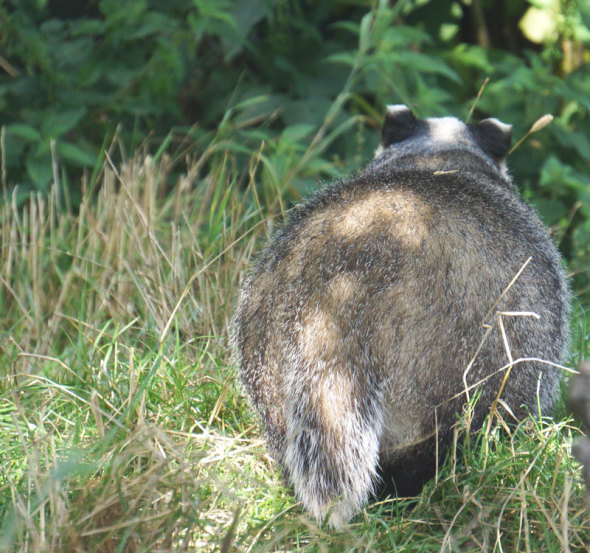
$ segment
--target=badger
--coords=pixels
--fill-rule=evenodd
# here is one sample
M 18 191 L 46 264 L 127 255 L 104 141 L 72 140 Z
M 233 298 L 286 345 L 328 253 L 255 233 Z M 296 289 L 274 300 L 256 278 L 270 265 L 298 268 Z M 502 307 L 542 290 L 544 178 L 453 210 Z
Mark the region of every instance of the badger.
M 520 196 L 507 172 L 505 161 L 510 148 L 511 127 L 492 117 L 470 125 L 452 117 L 418 119 L 406 105 L 388 106 L 376 156 L 365 168 L 347 180 L 333 182 L 292 210 L 287 221 L 260 255 L 243 284 L 230 332 L 234 356 L 247 395 L 261 417 L 270 453 L 278 461 L 304 508 L 319 520 L 341 529 L 364 505 L 373 492 L 384 486 L 402 496 L 418 494 L 448 450 L 458 418 L 467 402 L 472 406 L 470 430 L 479 430 L 501 391 L 501 404 L 516 420 L 552 410 L 561 373 L 552 363 L 562 362 L 567 353 L 570 294 L 561 256 L 537 214 Z

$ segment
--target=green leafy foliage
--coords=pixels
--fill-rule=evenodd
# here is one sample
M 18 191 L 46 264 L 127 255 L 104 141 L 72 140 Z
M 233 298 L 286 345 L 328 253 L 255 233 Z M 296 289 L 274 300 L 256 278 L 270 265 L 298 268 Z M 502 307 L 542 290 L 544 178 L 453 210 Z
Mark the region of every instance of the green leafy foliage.
M 554 114 L 555 122 L 515 151 L 508 164 L 527 198 L 535 204 L 548 224 L 552 224 L 573 270 L 578 291 L 590 290 L 590 223 L 587 168 L 590 161 L 590 48 L 589 12 L 586 4 L 563 0 L 543 8 L 553 24 L 540 45 L 528 41 L 524 15 L 531 6 L 526 0 L 510 0 L 500 14 L 492 0 L 471 4 L 451 0 L 421 1 L 332 0 L 320 3 L 271 0 L 171 0 L 165 3 L 149 0 L 74 2 L 0 0 L 0 48 L 0 113 L 3 130 L 4 190 L 17 189 L 16 198 L 19 203 L 32 191 L 46 193 L 54 180 L 77 204 L 84 171 L 93 186 L 106 149 L 113 140 L 120 147 L 108 149 L 115 162 L 141 146 L 163 152 L 163 141 L 179 143 L 177 157 L 203 153 L 215 137 L 215 146 L 205 157 L 231 156 L 235 186 L 242 187 L 250 179 L 252 153 L 260 152 L 254 175 L 260 195 L 274 199 L 267 204 L 283 208 L 324 179 L 348 173 L 372 157 L 385 104 L 406 102 L 422 117 L 452 113 L 466 118 L 485 79 L 490 81 L 476 104 L 475 117 L 494 116 L 512 124 L 517 139 L 544 113 Z
M 248 24 L 236 22 L 234 3 L 207 0 L 159 2 L 142 0 L 123 2 L 105 0 L 76 7 L 74 3 L 40 2 L 23 3 L 4 0 L 0 5 L 0 21 L 3 31 L 0 41 L 9 69 L 0 79 L 0 111 L 6 130 L 6 165 L 13 182 L 34 190 L 47 190 L 52 178 L 51 140 L 56 141 L 59 161 L 66 167 L 92 167 L 98 158 L 105 134 L 113 134 L 117 125 L 122 124 L 126 147 L 133 149 L 150 133 L 160 136 L 168 132 L 173 125 L 190 121 L 182 98 L 184 91 L 197 86 L 201 87 L 203 98 L 195 97 L 194 102 L 203 102 L 211 92 L 205 84 L 221 60 L 231 56 L 244 47 L 249 28 L 268 11 L 268 2 L 243 2 L 257 14 Z M 235 86 L 235 81 L 227 85 L 228 90 Z

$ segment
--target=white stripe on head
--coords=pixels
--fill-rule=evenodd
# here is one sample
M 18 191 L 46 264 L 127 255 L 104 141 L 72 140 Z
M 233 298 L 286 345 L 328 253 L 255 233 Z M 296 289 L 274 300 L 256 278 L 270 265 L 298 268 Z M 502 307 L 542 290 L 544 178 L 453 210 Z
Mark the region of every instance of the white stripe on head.
M 466 139 L 466 132 L 467 128 L 465 124 L 459 120 L 453 117 L 443 117 L 441 118 L 434 118 L 426 119 L 429 131 L 429 136 L 436 142 L 454 143 Z

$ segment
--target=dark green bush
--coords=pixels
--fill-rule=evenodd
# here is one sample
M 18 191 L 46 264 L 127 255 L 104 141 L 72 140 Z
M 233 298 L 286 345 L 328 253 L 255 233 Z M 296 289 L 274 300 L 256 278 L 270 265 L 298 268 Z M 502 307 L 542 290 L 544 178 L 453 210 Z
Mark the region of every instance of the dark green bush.
M 465 3 L 451 0 L 329 0 L 322 2 L 287 0 L 114 0 L 0 0 L 0 111 L 3 128 L 3 161 L 7 176 L 3 184 L 8 193 L 18 184 L 17 196 L 22 199 L 33 190 L 45 192 L 55 179 L 74 200 L 84 171 L 91 182 L 114 135 L 119 146 L 110 155 L 124 155 L 143 144 L 155 152 L 164 139 L 179 137 L 178 156 L 191 148 L 200 153 L 215 140 L 218 154 L 233 156 L 237 175 L 243 175 L 248 158 L 264 144 L 256 180 L 262 194 L 294 199 L 323 178 L 347 172 L 365 162 L 376 145 L 381 115 L 386 103 L 408 103 L 422 116 L 450 113 L 466 118 L 484 79 L 491 79 L 476 106 L 475 117 L 494 116 L 513 124 L 515 137 L 520 137 L 542 114 L 553 113 L 556 121 L 516 150 L 509 163 L 526 196 L 536 205 L 546 222 L 554 227 L 574 272 L 578 291 L 588 294 L 590 254 L 590 186 L 587 168 L 590 164 L 590 6 L 573 0 L 559 0 L 552 30 L 538 43 L 530 42 L 518 28 L 530 4 L 523 0 L 482 0 Z
M 202 116 L 210 126 L 218 123 L 227 105 L 210 110 L 211 98 L 227 99 L 239 76 L 239 68 L 232 67 L 231 60 L 245 45 L 249 29 L 259 20 L 269 15 L 272 2 L 259 1 L 235 3 L 216 0 L 171 0 L 165 3 L 145 0 L 103 0 L 83 3 L 40 0 L 35 2 L 0 1 L 1 48 L 4 54 L 3 73 L 0 79 L 0 111 L 6 134 L 6 163 L 10 183 L 20 182 L 23 196 L 31 189 L 46 190 L 53 178 L 51 148 L 54 140 L 56 155 L 64 168 L 92 168 L 118 125 L 122 125 L 123 144 L 132 151 L 149 136 L 162 139 L 173 125 L 199 123 Z M 253 7 L 251 18 L 240 18 L 240 10 Z

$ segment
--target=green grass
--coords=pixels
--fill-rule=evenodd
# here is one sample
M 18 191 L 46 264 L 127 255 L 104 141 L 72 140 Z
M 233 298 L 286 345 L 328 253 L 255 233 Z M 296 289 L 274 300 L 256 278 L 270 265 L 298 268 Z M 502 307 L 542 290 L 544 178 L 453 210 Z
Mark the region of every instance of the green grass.
M 529 420 L 508 431 L 496 423 L 472 445 L 464 444 L 460 429 L 452 456 L 415 502 L 390 498 L 372 502 L 342 534 L 317 525 L 304 514 L 266 452 L 256 417 L 241 393 L 228 353 L 227 328 L 242 276 L 273 227 L 282 220 L 286 182 L 308 170 L 295 160 L 279 179 L 261 145 L 241 166 L 237 157 L 214 144 L 200 157 L 190 160 L 171 192 L 167 184 L 176 165 L 166 153 L 156 161 L 142 154 L 116 168 L 105 163 L 96 190 L 87 190 L 77 213 L 61 207 L 54 191 L 49 198 L 33 197 L 23 211 L 6 202 L 1 215 L 0 328 L 0 551 L 102 551 L 265 551 L 581 551 L 590 543 L 590 527 L 579 470 L 570 453 L 571 440 L 581 433 L 562 408 L 560 419 Z M 275 179 L 265 193 L 253 184 L 263 171 Z M 587 353 L 577 348 L 575 360 Z

